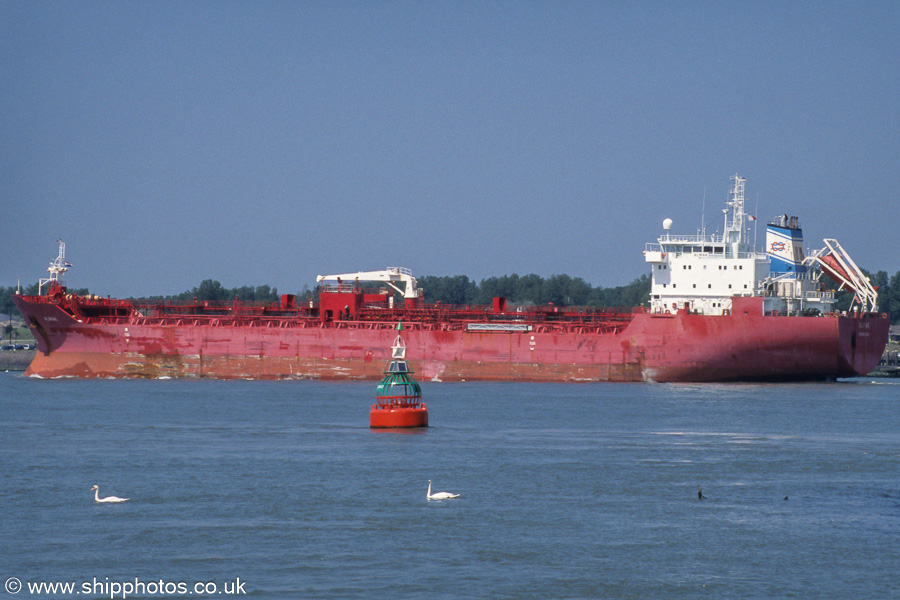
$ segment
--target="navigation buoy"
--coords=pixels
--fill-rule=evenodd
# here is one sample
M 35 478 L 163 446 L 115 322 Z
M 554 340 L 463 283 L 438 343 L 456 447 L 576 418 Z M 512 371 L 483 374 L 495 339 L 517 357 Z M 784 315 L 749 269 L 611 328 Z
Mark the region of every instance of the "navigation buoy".
M 376 404 L 373 404 L 370 413 L 370 428 L 415 428 L 428 426 L 427 406 L 421 402 L 421 386 L 412 376 L 413 372 L 405 359 L 406 345 L 399 333 L 392 347 L 392 356 L 384 371 L 385 376 L 377 388 Z M 402 323 L 398 323 L 396 330 L 403 331 Z

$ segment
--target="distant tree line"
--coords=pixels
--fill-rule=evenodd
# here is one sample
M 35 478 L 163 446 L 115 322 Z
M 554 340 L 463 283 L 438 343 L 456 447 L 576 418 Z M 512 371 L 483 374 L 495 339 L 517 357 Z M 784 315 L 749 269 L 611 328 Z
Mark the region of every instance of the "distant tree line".
M 567 275 L 556 275 L 546 278 L 533 274 L 521 276 L 515 274 L 483 279 L 477 283 L 464 275 L 452 276 L 425 276 L 417 278 L 418 286 L 424 290 L 426 302 L 439 302 L 447 304 L 489 305 L 494 297 L 505 297 L 510 304 L 522 306 L 534 305 L 585 306 L 635 307 L 647 304 L 649 297 L 651 280 L 649 275 L 644 275 L 624 286 L 610 288 L 594 287 L 578 277 L 574 278 Z
M 194 301 L 232 301 L 236 299 L 249 302 L 276 302 L 281 299 L 277 289 L 267 285 L 255 286 L 246 286 L 231 288 L 225 288 L 219 281 L 208 279 L 201 282 L 200 285 L 179 294 L 168 296 L 153 296 L 147 299 L 152 301 L 161 300 L 183 303 Z
M 464 275 L 450 276 L 424 276 L 417 278 L 418 286 L 424 290 L 426 302 L 463 305 L 486 305 L 491 303 L 493 297 L 505 297 L 510 304 L 522 306 L 535 305 L 631 307 L 646 305 L 649 301 L 650 275 L 644 275 L 623 286 L 607 288 L 592 286 L 580 278 L 557 274 L 547 278 L 532 274 L 521 276 L 514 274 L 482 279 L 479 283 Z M 189 302 L 194 301 L 231 301 L 236 298 L 249 302 L 277 302 L 281 299 L 277 289 L 268 285 L 225 288 L 219 281 L 206 279 L 198 286 L 176 295 L 149 297 L 150 301 Z M 900 323 L 900 271 L 889 277 L 885 271 L 879 271 L 874 274 L 867 273 L 873 285 L 878 288 L 878 312 L 890 312 L 893 323 Z M 14 286 L 0 288 L 0 313 L 18 315 L 11 298 L 17 290 Z M 837 293 L 837 310 L 847 310 L 852 299 L 852 292 L 841 291 Z M 296 295 L 299 303 L 318 298 L 318 292 L 305 287 Z M 37 283 L 21 288 L 24 295 L 37 295 L 38 287 Z M 69 290 L 80 295 L 91 293 L 85 288 Z
M 628 285 L 612 288 L 595 288 L 580 278 L 572 278 L 567 275 L 555 275 L 546 279 L 534 274 L 523 276 L 515 275 L 486 278 L 479 283 L 464 276 L 425 276 L 417 278 L 419 288 L 425 291 L 426 303 L 440 302 L 446 304 L 490 304 L 494 296 L 503 296 L 513 305 L 546 305 L 552 303 L 559 306 L 614 306 L 629 307 L 644 304 L 649 300 L 650 275 L 644 275 Z M 175 302 L 206 301 L 231 301 L 237 298 L 250 302 L 276 302 L 281 299 L 277 289 L 266 285 L 225 288 L 216 280 L 204 280 L 199 286 L 176 295 L 151 297 L 147 300 L 162 300 Z M 317 299 L 318 291 L 305 288 L 297 295 L 298 301 Z
M 872 285 L 878 289 L 878 311 L 891 313 L 892 323 L 896 323 L 900 322 L 900 270 L 889 278 L 885 271 L 878 271 L 873 275 L 869 275 Z

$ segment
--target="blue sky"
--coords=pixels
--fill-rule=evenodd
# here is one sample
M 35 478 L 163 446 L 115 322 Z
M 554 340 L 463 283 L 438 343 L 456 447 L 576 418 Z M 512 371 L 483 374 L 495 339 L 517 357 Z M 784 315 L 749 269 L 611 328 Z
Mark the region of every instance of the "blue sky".
M 900 271 L 900 2 L 50 2 L 0 1 L 0 286 L 43 277 L 61 236 L 67 243 L 68 285 L 118 297 L 179 293 L 211 278 L 229 287 L 268 284 L 288 293 L 315 284 L 315 275 L 405 266 L 418 275 L 568 274 L 604 287 L 624 284 L 649 271 L 641 258 L 645 243 L 656 240 L 665 217 L 674 219 L 673 232 L 696 233 L 704 201 L 708 234 L 717 230 L 732 173 L 746 177 L 749 209 L 763 222 L 781 213 L 800 215 L 808 247 L 822 247 L 822 237 L 836 237 L 863 268 Z

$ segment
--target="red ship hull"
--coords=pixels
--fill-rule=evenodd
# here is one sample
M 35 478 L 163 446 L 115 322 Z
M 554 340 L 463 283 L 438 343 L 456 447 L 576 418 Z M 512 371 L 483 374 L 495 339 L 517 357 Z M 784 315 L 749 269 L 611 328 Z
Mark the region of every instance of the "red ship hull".
M 672 315 L 637 312 L 608 323 L 539 323 L 526 330 L 471 330 L 464 321 L 426 319 L 396 311 L 380 320 L 362 312 L 342 321 L 290 318 L 247 318 L 239 313 L 214 319 L 185 316 L 147 316 L 136 310 L 125 310 L 123 301 L 103 301 L 105 316 L 86 316 L 61 299 L 15 296 L 14 300 L 34 333 L 39 352 L 25 374 L 44 377 L 145 377 L 282 379 L 307 378 L 328 380 L 381 379 L 398 316 L 403 319 L 411 366 L 426 379 L 448 381 L 480 380 L 569 382 L 636 381 L 683 382 L 813 380 L 864 375 L 875 367 L 888 340 L 888 315 L 764 316 L 762 298 L 735 298 L 731 315 L 709 316 L 680 311 Z

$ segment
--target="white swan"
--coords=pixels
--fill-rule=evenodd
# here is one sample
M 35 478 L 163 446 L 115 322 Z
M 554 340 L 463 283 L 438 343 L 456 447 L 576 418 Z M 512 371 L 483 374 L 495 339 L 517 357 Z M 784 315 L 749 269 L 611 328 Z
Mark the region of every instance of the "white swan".
M 433 494 L 431 492 L 431 479 L 428 482 L 428 487 L 426 497 L 429 500 L 438 500 L 445 499 L 456 498 L 460 496 L 459 494 L 454 494 L 447 492 L 440 492 Z
M 111 496 L 103 498 L 99 498 L 99 489 L 98 485 L 93 485 L 92 490 L 95 491 L 95 502 L 102 503 L 113 503 L 124 502 L 129 500 L 129 498 L 122 498 L 114 496 Z

